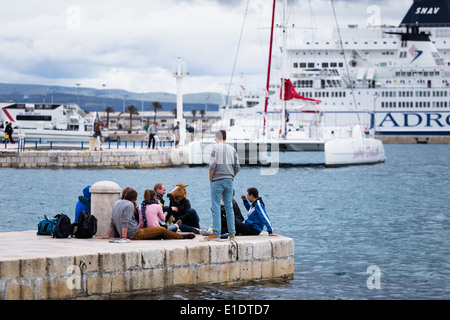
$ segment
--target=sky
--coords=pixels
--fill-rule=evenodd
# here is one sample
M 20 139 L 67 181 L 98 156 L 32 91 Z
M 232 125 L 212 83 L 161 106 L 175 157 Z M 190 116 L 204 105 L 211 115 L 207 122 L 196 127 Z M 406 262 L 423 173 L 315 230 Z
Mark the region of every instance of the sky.
M 272 0 L 71 0 L 17 0 L 0 2 L 0 83 L 38 84 L 75 87 L 79 83 L 81 87 L 129 90 L 133 92 L 160 92 L 177 93 L 176 81 L 172 74 L 173 67 L 179 57 L 186 64 L 189 75 L 182 80 L 182 93 L 215 92 L 225 93 L 230 83 L 248 85 L 256 88 L 264 86 L 267 68 L 270 19 Z M 412 3 L 412 0 L 361 0 L 333 0 L 340 28 L 349 24 L 358 24 L 361 28 L 374 20 L 383 24 L 398 25 Z M 315 0 L 305 1 L 295 0 L 289 10 L 289 22 L 304 34 L 315 32 L 320 35 L 330 34 L 335 23 L 330 0 Z M 277 11 L 277 21 L 282 15 Z

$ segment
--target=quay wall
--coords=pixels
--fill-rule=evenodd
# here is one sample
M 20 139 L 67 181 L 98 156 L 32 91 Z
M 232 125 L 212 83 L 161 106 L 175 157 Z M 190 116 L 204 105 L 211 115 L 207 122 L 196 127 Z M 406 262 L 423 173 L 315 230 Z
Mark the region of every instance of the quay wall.
M 23 151 L 7 150 L 0 151 L 0 167 L 29 168 L 90 168 L 94 167 L 103 168 L 134 168 L 139 169 L 161 167 L 171 167 L 179 165 L 187 164 L 187 154 L 180 149 L 167 148 L 156 150 L 139 149 L 121 150 L 88 151 L 78 150 L 49 150 L 45 151 L 27 150 Z
M 0 299 L 7 300 L 93 299 L 144 292 L 180 285 L 190 285 L 215 284 L 226 285 L 254 280 L 275 279 L 292 279 L 294 272 L 294 244 L 293 239 L 281 236 L 273 237 L 263 234 L 256 236 L 240 236 L 236 240 L 204 241 L 199 236 L 190 240 L 138 240 L 123 244 L 114 243 L 101 239 L 55 239 L 48 236 L 38 236 L 35 231 L 0 233 Z
M 433 135 L 427 136 L 426 135 L 420 136 L 390 136 L 376 135 L 375 137 L 383 142 L 383 144 L 450 144 L 450 136 L 431 136 Z

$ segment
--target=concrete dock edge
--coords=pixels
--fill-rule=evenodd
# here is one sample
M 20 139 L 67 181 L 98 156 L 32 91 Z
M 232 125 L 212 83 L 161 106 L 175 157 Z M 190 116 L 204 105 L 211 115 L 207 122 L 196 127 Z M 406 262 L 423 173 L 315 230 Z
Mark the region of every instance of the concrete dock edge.
M 293 239 L 282 236 L 271 237 L 264 233 L 258 236 L 241 236 L 234 240 L 204 241 L 202 235 L 190 240 L 138 240 L 123 244 L 114 243 L 101 239 L 55 239 L 48 236 L 38 236 L 35 231 L 0 233 L 0 299 L 5 300 L 89 299 L 103 298 L 116 294 L 120 295 L 144 292 L 180 285 L 220 284 L 225 285 L 255 280 L 276 279 L 292 279 L 294 274 L 294 244 Z

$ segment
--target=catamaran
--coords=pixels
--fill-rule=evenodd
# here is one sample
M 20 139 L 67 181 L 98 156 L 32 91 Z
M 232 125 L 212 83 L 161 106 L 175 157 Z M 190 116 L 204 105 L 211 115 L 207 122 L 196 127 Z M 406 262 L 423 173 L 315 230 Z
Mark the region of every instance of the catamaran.
M 250 163 L 263 163 L 269 161 L 266 150 L 270 150 L 271 155 L 275 151 L 324 151 L 325 165 L 334 166 L 383 163 L 386 159 L 382 142 L 373 137 L 373 130 L 363 123 L 357 110 L 358 123 L 332 124 L 325 123 L 322 110 L 320 106 L 321 100 L 299 94 L 296 90 L 294 85 L 298 80 L 291 81 L 288 71 L 289 54 L 287 50 L 281 50 L 283 64 L 280 83 L 271 86 L 271 67 L 274 20 L 276 9 L 276 0 L 273 0 L 273 6 L 267 78 L 267 83 L 263 99 L 253 103 L 247 100 L 245 105 L 226 109 L 221 121 L 214 126 L 212 130 L 227 129 L 227 142 L 234 145 L 240 154 Z M 209 159 L 209 148 L 212 142 L 200 141 L 194 141 L 189 144 L 189 164 L 196 164 L 207 163 Z M 283 40 L 283 48 L 287 48 L 287 26 L 286 15 L 287 1 L 284 1 L 283 22 L 278 27 L 282 28 Z

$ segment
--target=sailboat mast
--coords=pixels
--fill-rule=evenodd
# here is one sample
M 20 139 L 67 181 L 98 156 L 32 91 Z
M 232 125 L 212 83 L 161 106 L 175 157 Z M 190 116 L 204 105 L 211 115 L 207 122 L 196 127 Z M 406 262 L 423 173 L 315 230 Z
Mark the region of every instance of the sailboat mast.
M 263 133 L 265 136 L 266 124 L 266 120 L 268 104 L 269 96 L 270 76 L 271 68 L 272 52 L 273 38 L 274 24 L 275 12 L 276 0 L 273 0 L 272 17 L 271 27 L 270 42 L 269 53 L 268 66 L 267 77 L 266 92 L 265 101 L 264 114 Z
M 284 97 L 285 83 L 286 74 L 287 66 L 287 9 L 288 5 L 287 4 L 287 0 L 284 0 L 283 7 L 283 18 L 281 27 L 282 29 L 283 42 L 282 45 L 282 68 L 281 91 L 281 97 Z M 286 102 L 284 98 L 281 100 L 282 108 L 280 133 L 283 138 L 286 134 Z

